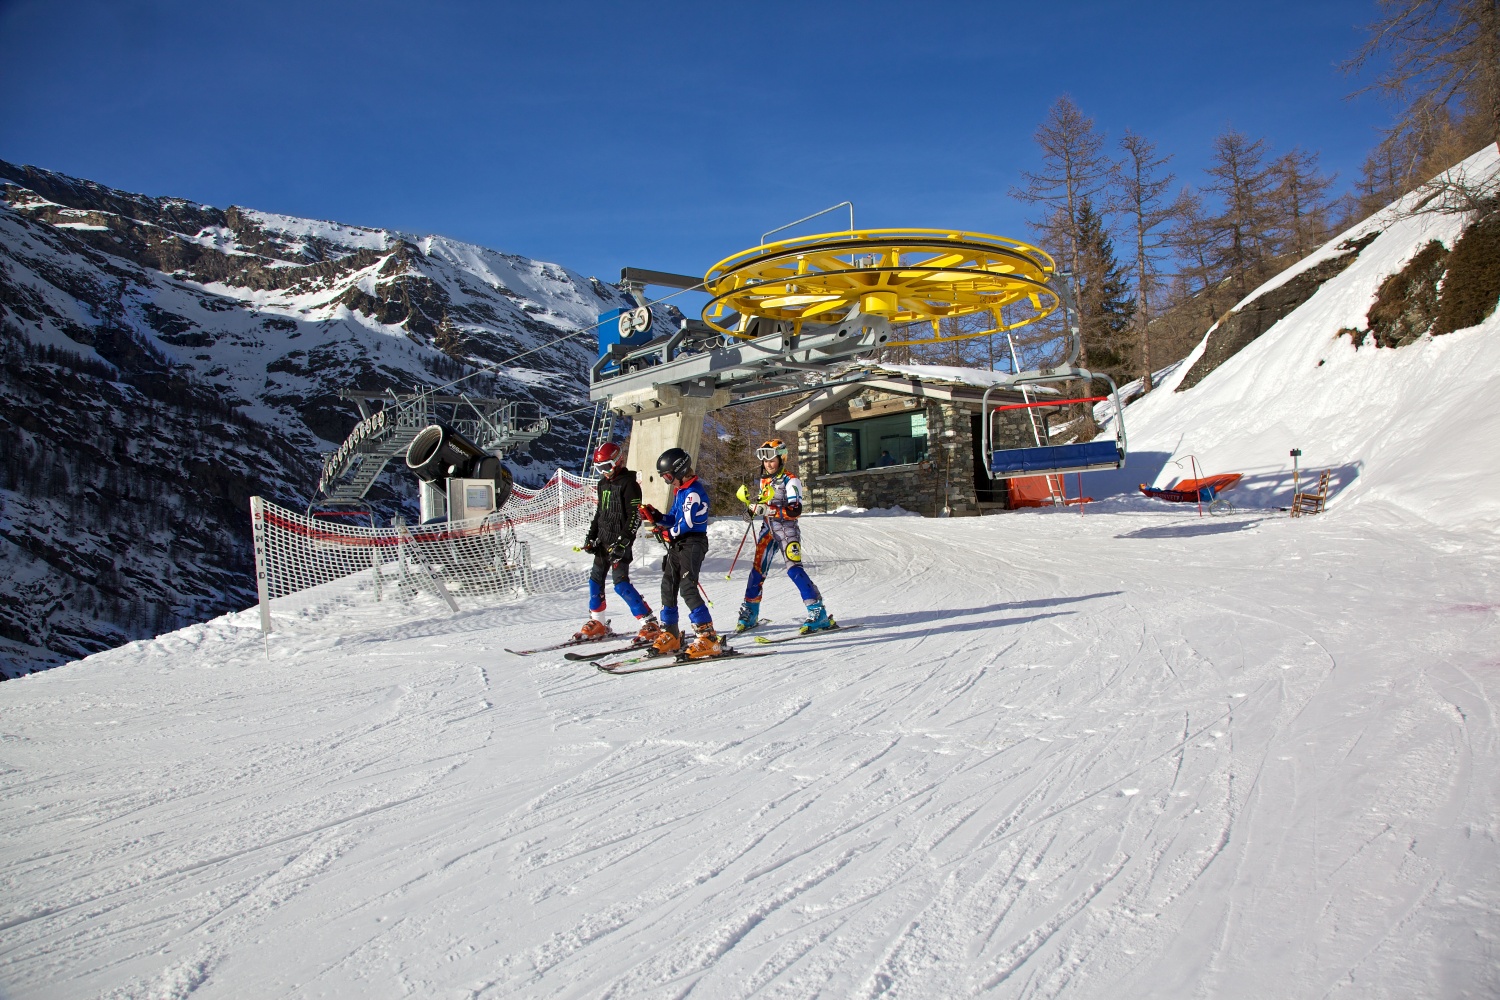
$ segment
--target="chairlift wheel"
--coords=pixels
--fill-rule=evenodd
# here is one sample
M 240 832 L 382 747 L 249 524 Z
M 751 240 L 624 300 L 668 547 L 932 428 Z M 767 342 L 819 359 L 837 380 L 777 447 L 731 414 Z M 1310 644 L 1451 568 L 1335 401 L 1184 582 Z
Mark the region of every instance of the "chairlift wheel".
M 707 325 L 726 336 L 750 340 L 754 333 L 720 325 L 732 314 L 782 322 L 794 328 L 805 322 L 839 324 L 862 314 L 880 317 L 897 327 L 886 347 L 976 338 L 1021 327 L 1056 311 L 1062 301 L 1052 285 L 1056 263 L 1037 247 L 1002 237 L 953 230 L 887 229 L 808 236 L 757 246 L 721 261 L 708 270 L 703 287 L 711 297 L 701 316 Z
M 635 309 L 630 312 L 631 322 L 633 329 L 636 333 L 643 333 L 650 329 L 652 321 L 651 313 L 648 307 L 642 306 Z

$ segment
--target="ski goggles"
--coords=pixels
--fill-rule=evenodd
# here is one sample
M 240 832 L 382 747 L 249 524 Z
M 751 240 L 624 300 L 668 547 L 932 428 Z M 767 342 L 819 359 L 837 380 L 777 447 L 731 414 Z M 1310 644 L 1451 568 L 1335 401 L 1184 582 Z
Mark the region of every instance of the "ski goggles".
M 607 476 L 613 472 L 616 465 L 616 460 L 608 460 L 594 463 L 594 469 L 601 474 Z
M 773 447 L 761 447 L 756 450 L 756 457 L 761 461 L 771 461 L 780 457 L 778 449 Z

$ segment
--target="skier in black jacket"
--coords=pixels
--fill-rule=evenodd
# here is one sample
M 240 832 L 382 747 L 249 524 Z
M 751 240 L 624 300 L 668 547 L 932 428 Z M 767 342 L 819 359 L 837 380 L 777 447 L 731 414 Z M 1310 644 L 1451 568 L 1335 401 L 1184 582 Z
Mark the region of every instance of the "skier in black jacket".
M 601 639 L 611 634 L 603 616 L 606 605 L 604 586 L 606 573 L 612 571 L 614 590 L 641 623 L 637 636 L 637 643 L 650 644 L 663 630 L 649 606 L 629 579 L 629 564 L 633 556 L 633 545 L 641 520 L 638 510 L 642 496 L 636 473 L 626 468 L 620 460 L 620 445 L 606 442 L 594 452 L 593 463 L 599 475 L 596 510 L 582 548 L 595 556 L 590 576 L 590 618 L 574 636 L 576 640 Z

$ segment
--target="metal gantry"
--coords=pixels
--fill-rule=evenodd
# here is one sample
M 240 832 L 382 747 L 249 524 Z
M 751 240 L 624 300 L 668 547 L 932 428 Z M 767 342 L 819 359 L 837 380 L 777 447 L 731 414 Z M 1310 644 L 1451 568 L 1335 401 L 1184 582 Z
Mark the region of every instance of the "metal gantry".
M 550 428 L 550 421 L 539 413 L 534 404 L 465 395 L 442 395 L 426 391 L 407 393 L 342 390 L 339 397 L 354 402 L 362 417 L 339 448 L 326 457 L 318 486 L 320 495 L 330 501 L 344 503 L 362 499 L 392 459 L 404 455 L 416 436 L 428 426 L 439 422 L 454 428 L 488 452 L 497 455 L 539 438 Z

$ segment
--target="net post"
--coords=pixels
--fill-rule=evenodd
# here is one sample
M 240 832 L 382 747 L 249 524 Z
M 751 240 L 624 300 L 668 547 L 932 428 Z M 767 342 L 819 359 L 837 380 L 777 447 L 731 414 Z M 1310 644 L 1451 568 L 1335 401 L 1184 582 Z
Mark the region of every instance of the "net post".
M 264 635 L 272 632 L 272 622 L 269 605 L 267 573 L 267 561 L 264 516 L 264 500 L 258 496 L 252 496 L 250 500 L 252 517 L 253 541 L 256 569 L 256 577 L 261 628 Z
M 566 542 L 567 538 L 565 519 L 566 508 L 563 499 L 563 491 L 564 487 L 563 470 L 559 467 L 556 472 L 558 508 L 559 542 Z
M 383 558 L 382 547 L 379 543 L 380 540 L 376 532 L 372 530 L 371 539 L 371 563 L 375 594 L 377 602 L 383 602 L 382 578 L 383 574 Z

